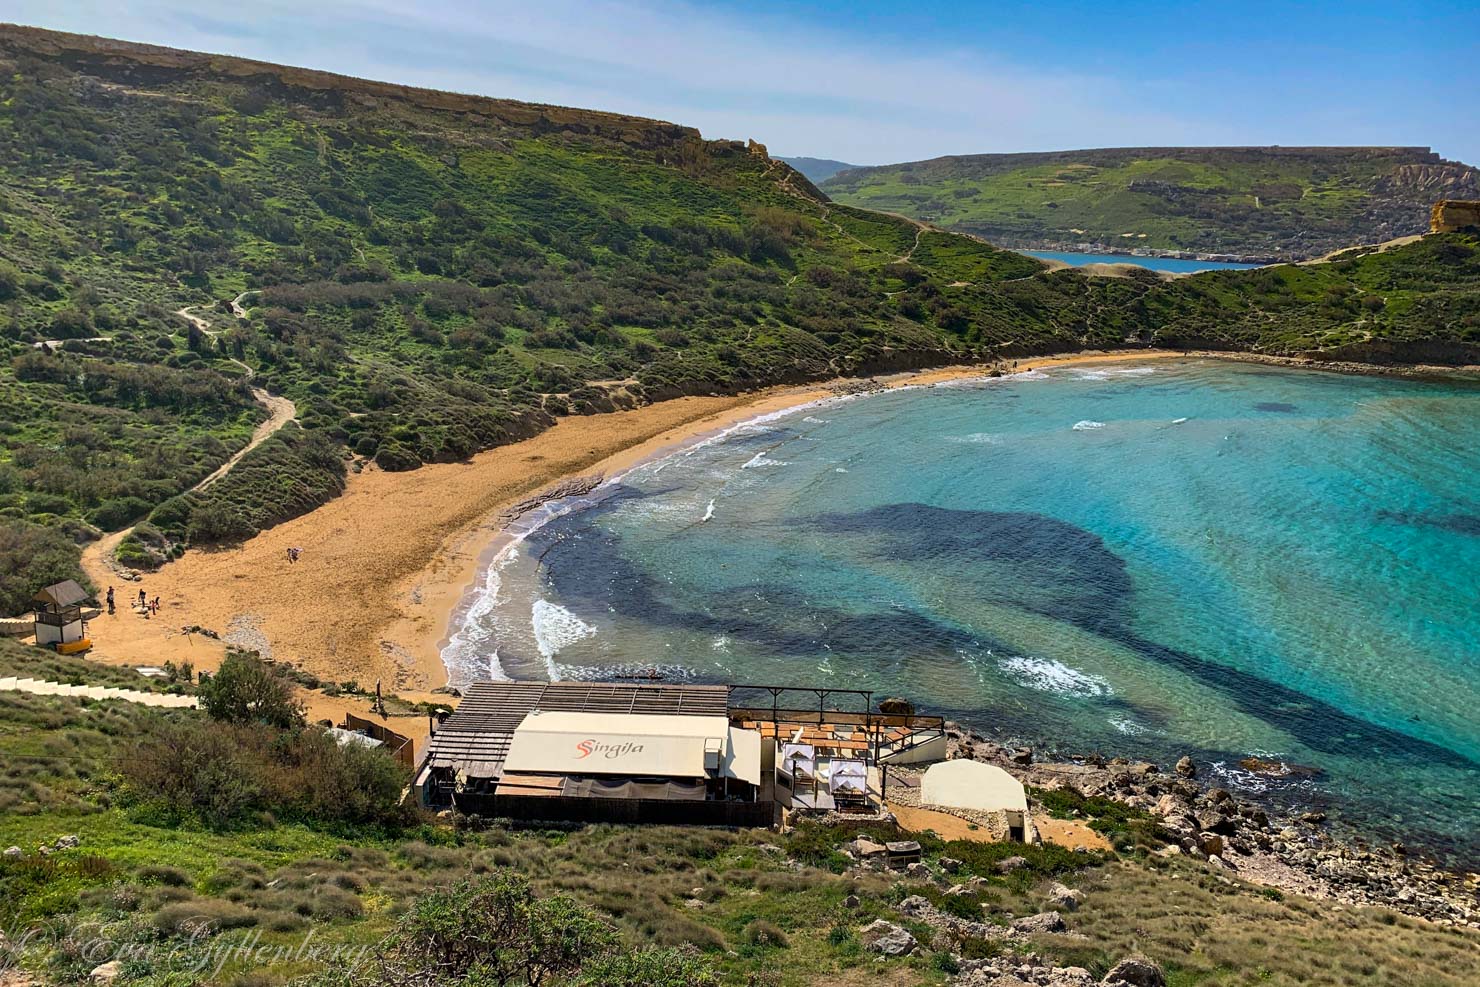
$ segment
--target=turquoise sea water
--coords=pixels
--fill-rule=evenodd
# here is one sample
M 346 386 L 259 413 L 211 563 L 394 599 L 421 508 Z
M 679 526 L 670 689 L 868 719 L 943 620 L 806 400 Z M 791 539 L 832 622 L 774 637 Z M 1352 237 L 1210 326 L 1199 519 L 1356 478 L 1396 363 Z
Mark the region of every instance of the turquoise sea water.
M 1184 273 L 1210 270 L 1249 269 L 1260 265 L 1227 262 L 1186 260 L 1173 258 L 1143 257 L 1130 255 L 1040 251 L 1021 251 L 1034 257 L 1062 261 L 1073 266 L 1092 264 L 1128 263 L 1154 270 Z
M 1204 360 L 1093 364 L 832 401 L 750 424 L 649 463 L 584 498 L 525 519 L 521 540 L 498 558 L 445 655 L 455 678 L 601 677 L 651 667 L 704 680 L 848 687 L 901 695 L 989 732 L 1074 752 L 1100 751 L 1169 760 L 1189 751 L 1231 786 L 1265 789 L 1269 798 L 1322 806 L 1362 832 L 1480 861 L 1480 399 L 1480 386 L 1337 375 Z M 1315 771 L 1272 780 L 1237 767 L 1246 755 L 1280 759 Z

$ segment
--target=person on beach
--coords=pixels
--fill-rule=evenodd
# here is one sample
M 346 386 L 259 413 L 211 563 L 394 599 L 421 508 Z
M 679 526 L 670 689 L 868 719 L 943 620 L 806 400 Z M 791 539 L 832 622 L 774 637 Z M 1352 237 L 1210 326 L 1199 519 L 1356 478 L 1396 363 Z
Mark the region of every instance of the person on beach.
M 138 605 L 142 608 L 146 608 L 147 600 L 145 590 L 140 587 L 139 594 Z
M 109 586 L 106 595 L 107 614 L 111 615 L 115 615 L 115 600 L 114 587 Z

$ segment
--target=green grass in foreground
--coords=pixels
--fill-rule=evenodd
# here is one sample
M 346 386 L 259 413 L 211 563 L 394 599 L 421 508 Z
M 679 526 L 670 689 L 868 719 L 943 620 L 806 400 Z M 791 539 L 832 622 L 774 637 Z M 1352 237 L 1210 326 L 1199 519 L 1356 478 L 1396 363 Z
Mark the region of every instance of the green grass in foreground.
M 27 968 L 56 983 L 81 983 L 98 960 L 86 944 L 98 936 L 134 949 L 120 983 L 161 986 L 192 982 L 269 986 L 320 972 L 322 963 L 295 954 L 307 936 L 324 951 L 369 949 L 427 892 L 506 867 L 529 879 L 540 894 L 566 894 L 611 922 L 626 947 L 689 947 L 728 984 L 940 984 L 949 965 L 935 948 L 903 960 L 878 961 L 857 942 L 857 930 L 877 917 L 901 922 L 923 937 L 929 931 L 896 911 L 905 896 L 921 893 L 949 913 L 999 924 L 1043 909 L 1047 880 L 1058 879 L 1087 892 L 1080 911 L 1066 916 L 1073 935 L 1044 935 L 1033 946 L 1045 956 L 1102 973 L 1127 952 L 1142 950 L 1164 965 L 1172 985 L 1308 984 L 1359 987 L 1406 983 L 1461 987 L 1480 975 L 1480 938 L 1376 909 L 1343 908 L 1290 895 L 1276 896 L 1192 864 L 1132 850 L 1120 857 L 1017 846 L 950 842 L 920 834 L 928 865 L 947 855 L 965 862 L 957 882 L 977 873 L 988 880 L 975 894 L 958 898 L 892 874 L 842 873 L 837 849 L 860 829 L 806 825 L 787 835 L 758 831 L 590 826 L 570 831 L 414 824 L 392 829 L 277 821 L 264 815 L 227 829 L 162 824 L 122 779 L 131 742 L 191 713 L 0 692 L 0 846 L 38 847 L 70 834 L 81 838 L 78 848 L 0 862 L 0 929 L 43 931 L 22 956 Z M 249 938 L 276 951 L 257 959 L 229 951 Z M 1008 855 L 1025 855 L 1029 866 L 1004 877 L 995 864 Z M 966 956 L 991 953 L 981 942 L 962 941 L 950 947 Z M 191 922 L 209 919 L 216 932 L 192 939 Z M 1104 806 L 1082 804 L 1106 819 L 1115 815 Z

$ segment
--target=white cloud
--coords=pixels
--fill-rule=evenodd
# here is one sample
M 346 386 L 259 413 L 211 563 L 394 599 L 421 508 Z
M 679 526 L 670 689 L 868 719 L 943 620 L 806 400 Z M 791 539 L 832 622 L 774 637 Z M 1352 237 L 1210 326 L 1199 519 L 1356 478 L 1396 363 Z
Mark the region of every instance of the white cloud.
M 1154 143 L 1219 143 L 1233 139 L 1215 123 L 1177 120 L 1155 110 L 1141 87 L 1108 78 L 1049 73 L 966 51 L 913 51 L 904 38 L 868 40 L 805 32 L 780 20 L 758 22 L 681 3 L 549 0 L 538 4 L 431 0 L 303 3 L 145 0 L 121 4 L 84 0 L 60 8 L 55 3 L 18 0 L 9 16 L 20 22 L 315 67 L 383 80 L 496 96 L 633 113 L 697 126 L 709 137 L 756 138 L 778 153 L 812 154 L 865 163 L 906 160 L 938 154 Z

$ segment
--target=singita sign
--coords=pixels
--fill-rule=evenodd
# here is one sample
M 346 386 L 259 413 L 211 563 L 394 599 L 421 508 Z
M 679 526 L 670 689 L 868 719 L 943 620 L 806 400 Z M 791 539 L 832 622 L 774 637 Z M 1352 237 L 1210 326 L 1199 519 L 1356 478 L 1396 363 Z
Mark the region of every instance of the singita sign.
M 513 735 L 505 764 L 506 772 L 584 775 L 614 775 L 689 778 L 706 778 L 706 748 L 722 755 L 727 745 L 729 725 L 725 716 L 688 716 L 536 711 L 527 715 Z

